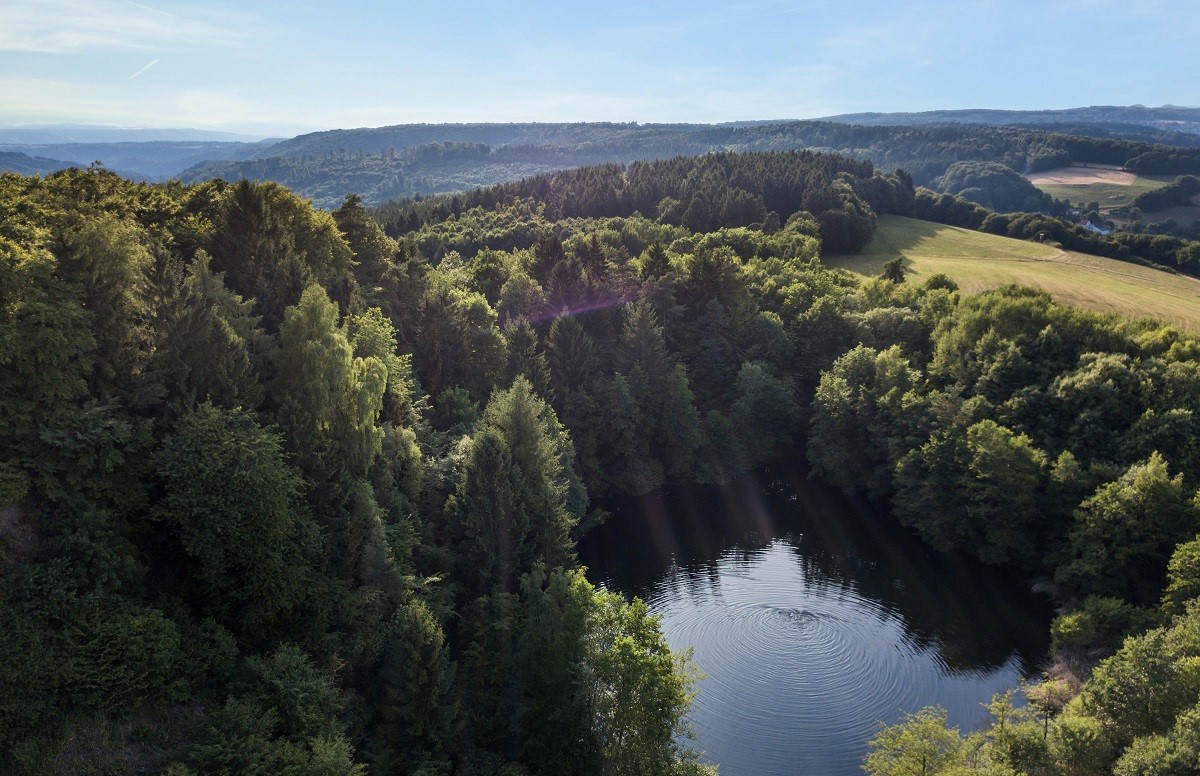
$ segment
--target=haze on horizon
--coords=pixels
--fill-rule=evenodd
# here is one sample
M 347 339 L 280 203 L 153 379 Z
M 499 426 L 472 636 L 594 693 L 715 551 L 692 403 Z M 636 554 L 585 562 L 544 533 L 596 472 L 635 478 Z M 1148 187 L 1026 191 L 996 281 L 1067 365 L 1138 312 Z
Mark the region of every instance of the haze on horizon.
M 763 0 L 542 5 L 487 2 L 364 2 L 351 7 L 271 0 L 246 7 L 232 0 L 145 0 L 43 0 L 35 4 L 0 0 L 0 125 L 76 123 L 148 127 L 189 127 L 262 135 L 287 135 L 320 129 L 425 122 L 593 121 L 702 122 L 815 117 L 842 113 L 967 108 L 1040 109 L 1098 105 L 1200 105 L 1200 84 L 1186 75 L 1200 70 L 1200 6 L 1181 0 L 1129 4 L 1108 0 L 989 1 L 937 0 L 915 3 Z

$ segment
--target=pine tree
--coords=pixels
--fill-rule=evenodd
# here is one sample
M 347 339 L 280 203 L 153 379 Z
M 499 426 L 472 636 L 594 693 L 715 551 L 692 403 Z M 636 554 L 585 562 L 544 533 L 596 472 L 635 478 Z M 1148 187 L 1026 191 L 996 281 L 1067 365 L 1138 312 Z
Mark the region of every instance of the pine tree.
M 593 339 L 573 316 L 561 316 L 552 323 L 548 334 L 546 349 L 551 370 L 556 406 L 560 409 L 573 391 L 588 385 L 599 369 L 599 361 Z
M 654 241 L 641 256 L 642 276 L 648 278 L 660 278 L 668 274 L 670 270 L 670 263 L 665 249 L 660 242 Z
M 506 376 L 506 383 L 510 385 L 517 377 L 522 376 L 529 380 L 535 392 L 540 396 L 547 399 L 552 398 L 552 383 L 549 362 L 541 349 L 538 335 L 527 319 L 521 317 L 509 321 L 504 328 L 509 352 Z
M 198 403 L 209 401 L 220 407 L 256 409 L 264 398 L 259 373 L 267 346 L 266 336 L 259 327 L 259 318 L 251 313 L 252 303 L 243 300 L 224 286 L 223 277 L 211 271 L 207 254 L 201 251 L 186 269 L 178 297 L 166 303 L 160 313 L 161 340 L 152 355 L 150 377 L 170 399 L 166 404 L 176 413 L 186 411 Z

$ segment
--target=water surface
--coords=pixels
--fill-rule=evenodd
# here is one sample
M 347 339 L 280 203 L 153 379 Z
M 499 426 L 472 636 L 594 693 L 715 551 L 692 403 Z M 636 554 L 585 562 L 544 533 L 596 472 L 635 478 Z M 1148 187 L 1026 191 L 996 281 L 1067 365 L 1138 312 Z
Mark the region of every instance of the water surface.
M 1029 592 L 1028 583 L 970 560 L 931 551 L 889 516 L 877 514 L 808 477 L 802 467 L 783 465 L 748 477 L 727 488 L 690 488 L 615 505 L 614 517 L 586 537 L 579 550 L 592 582 L 642 598 L 660 618 L 672 649 L 692 648 L 704 678 L 690 717 L 705 759 L 720 764 L 722 774 L 859 774 L 867 740 L 886 722 L 933 703 L 948 709 L 951 723 L 965 729 L 978 727 L 987 717 L 980 704 L 1034 672 L 1046 651 L 1051 610 L 1047 599 Z

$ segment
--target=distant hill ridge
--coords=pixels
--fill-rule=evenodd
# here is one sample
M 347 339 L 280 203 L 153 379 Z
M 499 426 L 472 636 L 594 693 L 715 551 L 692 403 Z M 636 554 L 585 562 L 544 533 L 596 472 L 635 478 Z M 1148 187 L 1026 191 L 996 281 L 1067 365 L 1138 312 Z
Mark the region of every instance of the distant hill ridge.
M 111 143 L 140 142 L 255 142 L 265 139 L 260 135 L 250 135 L 231 132 L 185 128 L 146 128 L 77 124 L 44 124 L 0 127 L 0 144 L 28 144 Z
M 248 138 L 198 130 L 151 130 L 65 125 L 0 129 L 0 150 L 14 153 L 0 159 L 0 168 L 40 174 L 100 160 L 109 168 L 138 179 L 165 180 L 176 176 L 188 182 L 213 178 L 271 180 L 287 185 L 322 207 L 335 207 L 346 193 L 358 192 L 369 205 L 397 197 L 464 190 L 565 168 L 611 162 L 623 163 L 721 151 L 824 149 L 871 161 L 885 170 L 903 166 L 918 183 L 928 184 L 956 161 L 998 162 L 1021 172 L 1078 161 L 1124 164 L 1140 154 L 1154 153 L 1155 173 L 1196 174 L 1191 158 L 1200 148 L 1200 108 L 1097 106 L 1047 111 L 966 110 L 847 114 L 824 120 L 761 120 L 718 124 L 590 122 L 413 124 L 313 132 L 291 138 L 246 142 Z
M 0 151 L 0 172 L 14 172 L 26 175 L 43 175 L 72 166 L 72 164 L 63 160 L 34 156 L 20 152 Z
M 499 123 L 403 124 L 372 128 L 336 129 L 305 134 L 262 148 L 251 158 L 303 155 L 344 149 L 375 153 L 439 142 L 461 142 L 480 143 L 495 147 L 510 145 L 552 145 L 565 146 L 596 141 L 601 135 L 610 140 L 626 137 L 647 138 L 675 133 L 703 133 L 718 130 L 788 126 L 826 122 L 870 126 L 918 126 L 948 124 L 975 124 L 993 126 L 1022 126 L 1061 129 L 1069 126 L 1075 134 L 1090 135 L 1090 129 L 1107 136 L 1161 143 L 1169 141 L 1173 135 L 1200 135 L 1200 108 L 1168 106 L 1153 109 L 1142 106 L 1095 106 L 1057 110 L 1027 111 L 972 109 L 903 113 L 867 113 L 845 114 L 809 120 L 786 119 L 705 124 L 687 123 L 588 122 L 568 123 Z M 1181 136 L 1179 145 L 1200 145 L 1200 141 Z
M 320 207 L 335 208 L 346 193 L 358 193 L 366 204 L 378 204 L 391 198 L 459 191 L 577 166 L 650 160 L 723 151 L 758 151 L 825 150 L 872 162 L 882 169 L 905 168 L 919 184 L 926 185 L 957 161 L 1004 163 L 1019 172 L 1062 166 L 1074 161 L 1122 165 L 1143 158 L 1178 174 L 1200 171 L 1200 149 L 1113 138 L 1063 134 L 1042 128 L 970 125 L 866 126 L 823 121 L 796 121 L 747 125 L 642 124 L 489 124 L 411 125 L 315 133 L 255 149 L 253 158 L 235 162 L 209 162 L 182 172 L 184 182 L 216 178 L 274 180 L 310 198 Z
M 1120 124 L 1196 134 L 1200 133 L 1200 108 L 1167 105 L 1159 107 L 1133 106 L 1095 106 L 1065 109 L 1033 110 L 961 109 L 917 112 L 872 112 L 843 114 L 825 117 L 820 120 L 874 126 L 950 124 L 1019 125 L 1061 124 L 1093 125 Z
M 695 124 L 687 123 L 651 124 L 604 122 L 544 123 L 493 123 L 403 124 L 372 128 L 336 129 L 304 134 L 261 149 L 254 158 L 284 157 L 344 150 L 379 153 L 392 149 L 398 150 L 436 143 L 455 142 L 483 144 L 493 147 L 516 145 L 538 145 L 569 146 L 601 140 L 644 139 L 660 136 L 702 132 L 714 129 L 791 123 L 786 121 L 736 122 L 725 124 Z

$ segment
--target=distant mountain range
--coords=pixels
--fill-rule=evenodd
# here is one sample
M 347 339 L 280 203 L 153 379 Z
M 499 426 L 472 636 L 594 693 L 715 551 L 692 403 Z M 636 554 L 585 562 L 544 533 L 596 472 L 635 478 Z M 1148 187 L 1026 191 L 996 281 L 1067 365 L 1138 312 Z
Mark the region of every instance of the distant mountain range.
M 978 109 L 945 110 L 909 113 L 858 113 L 829 116 L 819 120 L 870 126 L 915 126 L 949 124 L 969 124 L 1015 126 L 1060 125 L 1084 126 L 1088 125 L 1138 127 L 1173 132 L 1200 134 L 1200 108 L 1173 106 L 1149 107 L 1137 105 L 1133 106 L 1098 106 L 1053 110 L 1029 111 Z
M 645 124 L 633 123 L 417 124 L 321 131 L 281 140 L 188 129 L 132 129 L 78 125 L 0 128 L 0 169 L 38 174 L 97 161 L 129 177 L 153 180 L 257 179 L 278 181 L 313 199 L 320 207 L 334 207 L 348 191 L 361 194 L 366 202 L 375 204 L 397 197 L 461 190 L 576 166 L 705 153 L 720 150 L 830 150 L 875 161 L 880 166 L 904 166 L 922 182 L 942 173 L 950 162 L 961 160 L 999 161 L 1018 167 L 1029 160 L 1024 149 L 995 151 L 995 144 L 1013 146 L 1015 135 L 999 128 L 1012 127 L 1078 136 L 1129 140 L 1191 149 L 1200 148 L 1200 108 L 1099 106 L 1049 111 L 958 110 L 917 113 L 849 113 L 815 121 L 749 121 L 720 124 Z M 921 141 L 952 150 L 927 158 L 914 154 Z
M 24 125 L 9 127 L 0 127 L 0 144 L 7 145 L 14 144 L 49 145 L 87 143 L 174 142 L 258 142 L 265 137 L 227 132 L 184 128 L 130 128 L 96 125 L 72 124 L 46 124 L 42 125 Z

